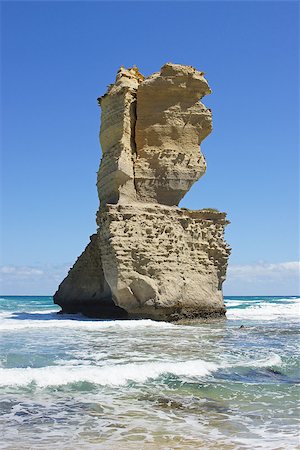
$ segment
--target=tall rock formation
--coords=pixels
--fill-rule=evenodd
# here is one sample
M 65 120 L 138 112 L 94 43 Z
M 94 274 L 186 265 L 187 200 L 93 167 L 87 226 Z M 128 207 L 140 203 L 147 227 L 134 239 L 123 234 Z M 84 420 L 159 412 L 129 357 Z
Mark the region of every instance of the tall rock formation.
M 158 72 L 145 79 L 135 67 L 128 69 L 121 67 L 117 75 L 115 84 L 109 86 L 107 93 L 98 100 L 102 110 L 100 136 L 102 155 L 97 182 L 100 206 L 97 216 L 98 230 L 59 287 L 53 299 L 67 313 L 81 313 L 91 316 L 106 318 L 119 317 L 143 317 L 167 320 L 225 315 L 222 292 L 222 284 L 226 276 L 227 262 L 230 250 L 224 240 L 224 228 L 228 222 L 225 214 L 214 210 L 203 210 L 193 211 L 178 208 L 178 204 L 188 190 L 206 171 L 205 159 L 199 148 L 201 142 L 212 130 L 211 112 L 199 100 L 211 91 L 203 74 L 192 67 L 168 63 Z

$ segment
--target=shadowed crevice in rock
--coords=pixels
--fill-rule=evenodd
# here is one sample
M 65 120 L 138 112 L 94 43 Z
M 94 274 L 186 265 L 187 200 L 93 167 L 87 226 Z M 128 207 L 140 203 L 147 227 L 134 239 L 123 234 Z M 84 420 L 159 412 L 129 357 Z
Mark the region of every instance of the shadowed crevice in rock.
M 98 230 L 59 287 L 53 300 L 62 307 L 63 312 L 84 314 L 91 317 L 108 318 L 150 318 L 158 320 L 176 320 L 223 316 L 225 312 L 221 285 L 225 279 L 230 249 L 224 240 L 224 229 L 228 222 L 225 213 L 210 209 L 194 211 L 178 208 L 178 204 L 193 184 L 206 172 L 206 162 L 199 145 L 212 131 L 212 114 L 199 100 L 211 92 L 203 73 L 192 67 L 168 63 L 163 66 L 160 71 L 144 79 L 136 67 L 130 69 L 119 68 L 115 83 L 109 86 L 107 92 L 98 100 L 102 110 L 100 136 L 102 155 L 97 181 L 97 186 L 100 203 L 97 219 Z
M 97 233 L 90 237 L 90 242 L 80 257 L 79 257 L 67 276 L 60 285 L 58 290 L 54 296 L 54 302 L 62 307 L 62 313 L 73 314 L 81 313 L 89 317 L 94 317 L 106 319 L 109 318 L 124 318 L 129 315 L 125 310 L 117 306 L 113 300 L 111 290 L 104 276 L 101 257 L 101 252 L 99 251 L 98 238 Z
M 121 68 L 117 75 L 115 84 L 109 86 L 107 93 L 98 99 L 99 104 L 102 110 L 100 134 L 100 141 L 102 149 L 102 157 L 98 174 L 97 182 L 98 194 L 102 208 L 106 203 L 115 204 L 119 202 L 126 203 L 136 201 L 136 195 L 134 171 L 134 161 L 136 157 L 135 133 L 136 113 L 136 104 L 137 88 L 143 77 L 139 74 L 138 70 L 133 68 L 129 70 Z
M 81 299 L 79 300 L 75 298 L 74 301 L 66 305 L 62 305 L 62 314 L 76 314 L 80 313 L 90 318 L 105 319 L 128 319 L 128 312 L 121 308 L 115 305 L 111 297 L 103 300 L 103 298 L 99 299 L 96 298 L 92 300 L 90 298 L 87 300 Z

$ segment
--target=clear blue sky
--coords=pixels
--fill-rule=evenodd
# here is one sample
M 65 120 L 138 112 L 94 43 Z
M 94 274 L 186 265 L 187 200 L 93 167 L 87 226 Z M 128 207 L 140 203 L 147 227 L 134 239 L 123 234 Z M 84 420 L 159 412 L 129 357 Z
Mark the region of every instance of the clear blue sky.
M 137 65 L 142 73 L 147 76 L 169 61 L 191 65 L 205 72 L 214 93 L 202 101 L 213 110 L 214 132 L 201 144 L 208 166 L 206 175 L 194 185 L 180 205 L 195 209 L 213 207 L 227 212 L 231 225 L 227 228 L 226 237 L 233 249 L 230 264 L 235 275 L 240 270 L 257 270 L 265 280 L 250 283 L 245 279 L 229 281 L 228 294 L 296 293 L 295 264 L 290 274 L 280 272 L 280 264 L 299 261 L 298 232 L 298 161 L 299 89 L 298 2 L 276 2 L 214 2 L 2 2 L 2 183 L 3 187 L 2 252 L 6 293 L 40 293 L 51 294 L 57 283 L 53 271 L 72 264 L 88 242 L 88 238 L 96 229 L 95 218 L 98 202 L 95 183 L 101 153 L 98 138 L 100 111 L 96 100 L 114 80 L 118 67 Z M 33 273 L 43 272 L 44 279 L 38 281 Z M 266 274 L 273 267 L 272 283 Z M 281 277 L 289 279 L 283 286 Z

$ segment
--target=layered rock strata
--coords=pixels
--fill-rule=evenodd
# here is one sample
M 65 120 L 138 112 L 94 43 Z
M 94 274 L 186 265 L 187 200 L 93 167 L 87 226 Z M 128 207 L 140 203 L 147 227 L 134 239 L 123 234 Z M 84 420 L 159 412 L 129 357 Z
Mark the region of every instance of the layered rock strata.
M 202 176 L 206 168 L 205 160 L 199 148 L 201 142 L 211 131 L 211 112 L 198 100 L 211 91 L 202 73 L 193 68 L 169 63 L 162 67 L 161 71 L 145 79 L 136 68 L 119 70 L 115 84 L 109 86 L 107 93 L 98 100 L 102 110 L 100 136 L 102 155 L 97 182 L 100 206 L 97 216 L 98 230 L 55 294 L 54 301 L 61 306 L 63 312 L 76 313 L 105 318 L 120 317 L 144 317 L 162 320 L 216 316 L 225 315 L 222 291 L 222 284 L 226 276 L 227 262 L 230 250 L 224 240 L 224 228 L 228 222 L 225 214 L 212 210 L 193 211 L 177 208 L 178 203 L 195 181 Z
M 134 136 L 135 134 L 136 112 L 136 95 L 138 84 L 143 78 L 135 68 L 127 70 L 122 67 L 118 72 L 115 84 L 110 86 L 107 93 L 98 100 L 102 110 L 100 134 L 100 141 L 102 149 L 102 159 L 98 173 L 97 182 L 98 194 L 101 206 L 107 203 L 130 202 L 136 200 L 136 191 L 134 181 L 134 169 L 133 165 L 136 149 Z

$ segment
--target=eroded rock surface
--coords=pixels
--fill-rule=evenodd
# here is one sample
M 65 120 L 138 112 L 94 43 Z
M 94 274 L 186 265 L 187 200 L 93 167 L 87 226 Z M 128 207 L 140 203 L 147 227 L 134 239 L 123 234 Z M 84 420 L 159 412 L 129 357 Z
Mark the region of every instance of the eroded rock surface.
M 191 67 L 171 64 L 166 64 L 159 73 L 154 74 L 148 78 L 139 86 L 137 94 L 137 115 L 135 136 L 137 157 L 134 166 L 135 178 L 138 200 L 169 205 L 177 205 L 192 185 L 196 181 L 205 173 L 206 167 L 205 159 L 199 149 L 200 143 L 212 131 L 212 123 L 211 112 L 199 100 L 211 91 L 202 73 Z
M 211 131 L 211 113 L 199 100 L 211 91 L 202 73 L 191 67 L 168 63 L 158 72 L 145 79 L 136 68 L 119 70 L 115 84 L 109 86 L 107 93 L 99 99 L 102 111 L 100 137 L 102 156 L 97 183 L 100 205 L 97 215 L 98 230 L 55 294 L 54 301 L 62 307 L 63 312 L 81 312 L 89 316 L 104 317 L 146 317 L 162 320 L 167 320 L 224 315 L 225 311 L 222 292 L 222 284 L 226 276 L 227 262 L 230 250 L 224 240 L 224 228 L 227 223 L 226 214 L 211 210 L 192 211 L 178 208 L 178 203 L 194 182 L 202 176 L 206 168 L 205 160 L 200 150 L 200 143 Z
M 130 202 L 136 200 L 136 192 L 134 182 L 134 169 L 133 164 L 136 151 L 134 135 L 135 134 L 136 112 L 136 97 L 137 87 L 143 78 L 137 69 L 126 70 L 125 68 L 121 68 L 118 73 L 115 84 L 110 86 L 106 94 L 98 100 L 102 110 L 101 118 L 100 139 L 102 150 L 102 158 L 98 174 L 97 181 L 98 195 L 102 206 L 107 203 Z
M 109 205 L 107 211 L 98 213 L 99 237 L 104 275 L 111 288 L 115 303 L 122 308 L 126 309 L 131 316 L 142 316 L 170 320 L 182 317 L 192 317 L 225 314 L 221 286 L 225 278 L 227 260 L 229 251 L 223 239 L 224 227 L 227 223 L 224 213 L 201 211 L 192 211 L 159 205 L 142 204 L 138 205 Z

